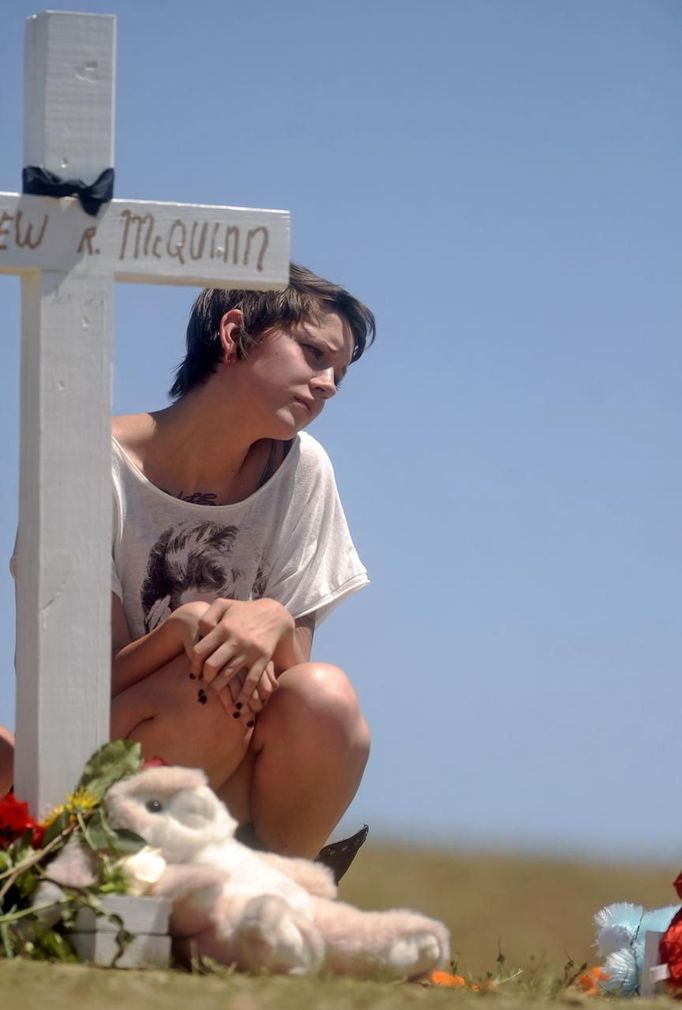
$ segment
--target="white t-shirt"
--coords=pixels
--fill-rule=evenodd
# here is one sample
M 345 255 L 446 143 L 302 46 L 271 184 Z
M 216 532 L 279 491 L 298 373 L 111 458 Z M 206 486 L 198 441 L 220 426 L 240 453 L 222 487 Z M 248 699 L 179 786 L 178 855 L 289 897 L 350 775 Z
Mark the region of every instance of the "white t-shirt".
M 314 612 L 317 626 L 344 597 L 368 584 L 368 577 L 353 545 L 336 487 L 332 465 L 322 446 L 304 431 L 297 436 L 283 462 L 271 478 L 244 501 L 227 505 L 202 505 L 176 499 L 150 483 L 113 439 L 113 474 L 114 508 L 112 590 L 121 600 L 131 634 L 134 640 L 152 630 L 180 605 L 191 600 L 272 598 L 283 604 L 295 619 Z

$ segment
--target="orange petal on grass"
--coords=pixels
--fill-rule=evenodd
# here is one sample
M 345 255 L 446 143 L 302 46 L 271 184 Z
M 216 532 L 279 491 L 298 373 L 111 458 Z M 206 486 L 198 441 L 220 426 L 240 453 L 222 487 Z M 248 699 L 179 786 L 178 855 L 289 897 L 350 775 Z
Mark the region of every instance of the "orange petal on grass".
M 600 983 L 608 980 L 610 976 L 604 969 L 599 966 L 595 966 L 578 977 L 576 984 L 588 995 L 598 995 L 603 993 L 603 989 Z
M 453 974 L 445 971 L 433 970 L 429 977 L 429 981 L 434 985 L 450 987 L 459 987 L 457 988 L 467 987 L 467 980 L 462 976 L 457 974 Z

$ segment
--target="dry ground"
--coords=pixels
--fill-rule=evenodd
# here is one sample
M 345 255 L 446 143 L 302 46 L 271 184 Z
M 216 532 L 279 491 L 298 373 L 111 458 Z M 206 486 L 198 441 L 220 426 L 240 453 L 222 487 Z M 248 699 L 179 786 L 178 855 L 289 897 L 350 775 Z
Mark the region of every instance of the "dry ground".
M 127 972 L 21 962 L 0 962 L 1 1007 L 13 1010 L 41 1008 L 97 1010 L 147 1010 L 158 1005 L 167 1010 L 309 1010 L 409 1010 L 414 1007 L 453 1005 L 469 1010 L 483 998 L 501 1010 L 517 1010 L 531 1003 L 538 1010 L 556 1010 L 556 1005 L 597 1007 L 602 1003 L 565 990 L 556 992 L 567 961 L 594 963 L 592 916 L 601 905 L 618 900 L 630 900 L 654 907 L 674 901 L 671 882 L 680 867 L 610 866 L 506 856 L 449 854 L 375 845 L 362 852 L 343 886 L 342 897 L 369 909 L 403 905 L 419 909 L 444 919 L 451 929 L 459 971 L 474 976 L 497 971 L 496 959 L 501 948 L 505 958 L 503 974 L 521 968 L 523 973 L 493 996 L 460 991 L 427 989 L 420 986 L 354 982 L 339 979 L 301 980 L 236 976 L 192 976 L 178 972 Z M 656 1001 L 657 1010 L 679 1005 L 662 998 Z
M 458 854 L 418 851 L 394 847 L 376 847 L 360 854 L 341 893 L 344 899 L 364 907 L 384 908 L 399 905 L 413 907 L 444 920 L 452 931 L 453 949 L 460 969 L 476 974 L 494 969 L 499 944 L 510 967 L 526 967 L 531 956 L 537 961 L 548 961 L 552 971 L 560 973 L 567 960 L 594 963 L 592 916 L 599 908 L 614 901 L 629 901 L 653 908 L 677 902 L 672 882 L 679 870 L 678 866 L 602 865 L 519 856 Z

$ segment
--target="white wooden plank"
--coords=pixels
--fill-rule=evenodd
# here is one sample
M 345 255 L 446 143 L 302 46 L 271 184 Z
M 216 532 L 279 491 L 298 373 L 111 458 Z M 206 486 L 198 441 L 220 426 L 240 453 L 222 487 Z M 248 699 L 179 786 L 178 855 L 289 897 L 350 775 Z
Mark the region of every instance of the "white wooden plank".
M 659 948 L 660 942 L 663 936 L 663 932 L 647 931 L 645 937 L 643 962 L 640 974 L 640 979 L 639 992 L 641 997 L 651 998 L 655 993 L 655 986 L 657 980 L 652 972 L 659 964 Z
M 24 164 L 43 167 L 62 176 L 92 182 L 103 169 L 113 166 L 115 16 L 47 11 L 27 19 L 25 41 L 24 98 Z
M 289 214 L 285 211 L 140 201 L 113 200 L 96 219 L 84 212 L 76 198 L 60 199 L 0 193 L 0 273 L 20 273 L 35 269 L 67 271 L 75 266 L 110 275 L 121 281 L 200 286 L 235 287 L 264 290 L 285 288 L 289 278 Z
M 167 933 L 171 907 L 170 901 L 164 898 L 146 897 L 134 897 L 127 895 L 112 895 L 103 899 L 102 904 L 107 911 L 121 918 L 126 929 L 133 934 L 158 934 L 163 935 Z M 76 915 L 73 927 L 75 931 L 83 933 L 98 931 L 105 933 L 117 932 L 119 926 L 104 916 L 99 916 L 90 908 L 82 908 Z
M 125 949 L 122 955 L 118 958 L 119 950 L 115 934 L 99 932 L 75 933 L 68 934 L 80 959 L 103 967 L 132 968 L 166 968 L 170 962 L 171 940 L 169 936 L 139 934 Z
M 108 739 L 110 695 L 110 555 L 107 546 L 111 529 L 110 455 L 112 278 L 64 268 L 22 278 L 22 381 L 20 480 L 20 518 L 17 551 L 17 743 L 14 778 L 17 791 L 37 816 L 59 803 L 75 784 L 89 755 Z M 112 165 L 114 30 L 113 17 L 44 13 L 28 20 L 26 38 L 24 129 L 26 162 L 88 180 Z
M 17 718 L 16 789 L 38 817 L 60 801 L 74 785 L 89 754 L 108 738 L 110 674 L 110 538 L 111 288 L 113 280 L 268 289 L 282 289 L 289 281 L 289 217 L 285 212 L 139 202 L 113 201 L 95 218 L 84 214 L 77 200 L 3 194 L 0 198 L 0 273 L 22 274 L 22 438 L 20 484 L 20 523 L 17 557 Z M 25 97 L 25 163 L 45 167 L 60 175 L 91 181 L 113 162 L 113 74 L 115 18 L 50 12 L 29 19 L 26 42 Z
M 110 473 L 111 357 L 111 282 L 99 275 L 43 273 L 23 281 L 22 330 L 22 398 L 20 476 L 20 519 L 17 552 L 17 736 L 16 791 L 39 815 L 63 800 L 65 794 L 73 788 L 89 755 L 109 737 L 111 539 L 112 513 Z

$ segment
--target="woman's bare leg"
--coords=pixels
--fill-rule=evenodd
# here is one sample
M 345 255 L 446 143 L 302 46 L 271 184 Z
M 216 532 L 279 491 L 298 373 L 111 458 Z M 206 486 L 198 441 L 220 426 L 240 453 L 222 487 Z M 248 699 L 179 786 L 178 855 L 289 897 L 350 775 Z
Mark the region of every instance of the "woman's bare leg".
M 255 730 L 245 730 L 240 719 L 232 719 L 209 688 L 204 705 L 198 702 L 201 682 L 189 679 L 186 658 L 182 655 L 119 695 L 112 701 L 112 737 L 139 740 L 145 757 L 159 756 L 169 763 L 203 768 L 217 793 L 240 823 L 251 821 L 257 838 L 267 849 L 284 854 L 313 857 L 325 843 L 357 791 L 369 753 L 369 732 L 350 681 L 338 667 L 319 663 L 305 663 L 287 670 L 279 679 L 279 687 L 257 718 Z
M 344 673 L 338 667 L 319 663 L 305 663 L 290 669 L 281 676 L 278 688 L 257 720 L 249 756 L 219 793 L 237 819 L 252 822 L 257 839 L 266 849 L 288 855 L 314 857 L 339 821 L 358 789 L 369 753 L 370 735 L 353 688 Z
M 189 679 L 187 657 L 181 655 L 112 699 L 111 739 L 131 739 L 141 742 L 144 757 L 162 757 L 167 763 L 204 769 L 214 790 L 220 788 L 244 760 L 254 730 L 246 730 L 240 719 L 233 720 L 211 689 L 202 690 L 201 681 Z M 205 700 L 202 704 L 199 700 L 200 690 Z

